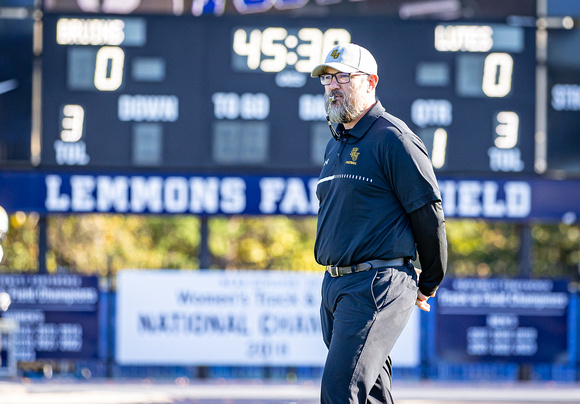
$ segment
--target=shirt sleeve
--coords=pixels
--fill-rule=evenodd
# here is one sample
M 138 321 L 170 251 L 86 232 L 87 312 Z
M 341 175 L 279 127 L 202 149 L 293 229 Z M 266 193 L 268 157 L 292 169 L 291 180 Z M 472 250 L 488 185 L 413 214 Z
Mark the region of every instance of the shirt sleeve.
M 447 266 L 447 246 L 445 226 L 445 221 L 441 202 L 436 201 L 427 204 L 409 214 L 411 221 L 413 233 L 417 246 L 422 271 L 419 280 L 419 289 L 426 296 L 432 296 L 437 289 L 445 274 Z
M 427 204 L 441 199 L 434 171 L 426 149 L 422 141 L 412 132 L 399 132 L 394 128 L 389 128 L 393 135 L 388 144 L 385 162 L 385 174 L 405 211 L 409 213 L 418 209 Z

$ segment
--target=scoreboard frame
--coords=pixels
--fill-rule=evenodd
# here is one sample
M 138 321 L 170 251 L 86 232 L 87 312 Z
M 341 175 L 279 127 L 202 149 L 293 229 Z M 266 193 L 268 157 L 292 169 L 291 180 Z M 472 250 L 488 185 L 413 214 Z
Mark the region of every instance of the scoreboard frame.
M 43 55 L 43 136 L 41 168 L 72 167 L 93 169 L 164 170 L 219 173 L 317 174 L 330 136 L 325 118 L 320 82 L 309 77 L 309 69 L 321 61 L 329 47 L 340 42 L 355 42 L 369 49 L 378 61 L 380 79 L 376 94 L 388 111 L 402 119 L 425 141 L 437 172 L 455 174 L 534 173 L 535 74 L 535 29 L 496 22 L 473 22 L 404 21 L 379 17 L 344 18 L 237 16 L 185 16 L 44 14 Z

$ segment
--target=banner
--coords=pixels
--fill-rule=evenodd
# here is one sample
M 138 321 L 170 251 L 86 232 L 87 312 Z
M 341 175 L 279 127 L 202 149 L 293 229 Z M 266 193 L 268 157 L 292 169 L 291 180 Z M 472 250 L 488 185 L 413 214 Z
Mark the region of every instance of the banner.
M 318 210 L 318 200 L 316 196 L 317 177 L 307 176 L 266 176 L 160 175 L 133 175 L 108 173 L 92 173 L 16 172 L 0 172 L 0 204 L 9 212 L 20 211 L 34 211 L 43 214 L 111 213 L 134 214 L 253 215 L 316 215 Z M 559 221 L 570 224 L 575 223 L 580 215 L 580 180 L 551 180 L 543 178 L 492 178 L 463 176 L 451 177 L 440 175 L 438 178 L 445 215 L 449 218 L 481 218 L 495 220 L 524 222 L 534 220 Z
M 16 320 L 20 325 L 16 337 L 16 357 L 18 361 L 30 362 L 41 359 L 96 359 L 98 355 L 98 307 L 99 303 L 98 280 L 97 276 L 63 275 L 0 275 L 0 292 L 6 292 L 10 295 L 12 302 L 8 310 L 2 313 L 2 317 Z
M 439 359 L 456 363 L 490 361 L 501 361 L 533 363 L 537 362 L 564 363 L 571 360 L 568 353 L 568 315 L 570 298 L 567 282 L 547 279 L 451 279 L 445 279 L 438 291 L 436 299 L 436 330 L 435 353 Z
M 148 270 L 144 271 L 124 270 L 117 275 L 116 360 L 121 365 L 231 365 L 306 366 L 323 367 L 328 349 L 323 344 L 319 314 L 322 273 L 270 271 L 196 271 Z M 419 362 L 419 318 L 417 314 L 411 320 L 393 353 L 394 366 L 417 366 Z

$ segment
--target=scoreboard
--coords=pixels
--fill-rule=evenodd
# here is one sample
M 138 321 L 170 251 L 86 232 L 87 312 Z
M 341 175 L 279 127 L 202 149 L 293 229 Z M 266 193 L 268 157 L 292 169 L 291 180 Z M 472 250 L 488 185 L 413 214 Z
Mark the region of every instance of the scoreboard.
M 29 163 L 31 151 L 32 87 L 33 61 L 33 18 L 2 18 L 2 13 L 0 9 L 0 166 L 12 165 L 16 164 L 23 165 Z
M 548 50 L 547 73 L 548 77 L 547 112 L 547 145 L 546 149 L 547 169 L 551 172 L 557 172 L 571 174 L 576 176 L 580 175 L 580 144 L 578 140 L 580 127 L 580 59 L 577 51 L 580 46 L 580 29 L 561 29 L 548 31 Z
M 277 16 L 188 16 L 43 14 L 42 167 L 82 167 L 100 169 L 155 169 L 203 172 L 293 173 L 318 175 L 330 133 L 325 118 L 322 85 L 308 74 L 333 45 L 352 42 L 368 48 L 378 61 L 379 71 L 378 97 L 388 112 L 404 120 L 425 142 L 436 171 L 448 173 L 534 173 L 535 68 L 535 29 L 498 23 L 411 21 L 373 17 L 292 18 Z

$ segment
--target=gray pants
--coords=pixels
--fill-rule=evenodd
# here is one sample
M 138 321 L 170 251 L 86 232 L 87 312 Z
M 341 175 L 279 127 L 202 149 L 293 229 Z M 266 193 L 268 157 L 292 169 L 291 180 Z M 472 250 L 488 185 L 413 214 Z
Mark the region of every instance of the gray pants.
M 324 341 L 329 350 L 322 378 L 321 395 L 321 403 L 326 404 L 361 403 L 394 403 L 390 392 L 392 373 L 390 353 L 407 322 L 414 307 L 417 295 L 417 275 L 411 263 L 403 266 L 391 268 L 380 268 L 334 278 L 326 272 L 322 286 L 321 321 Z

